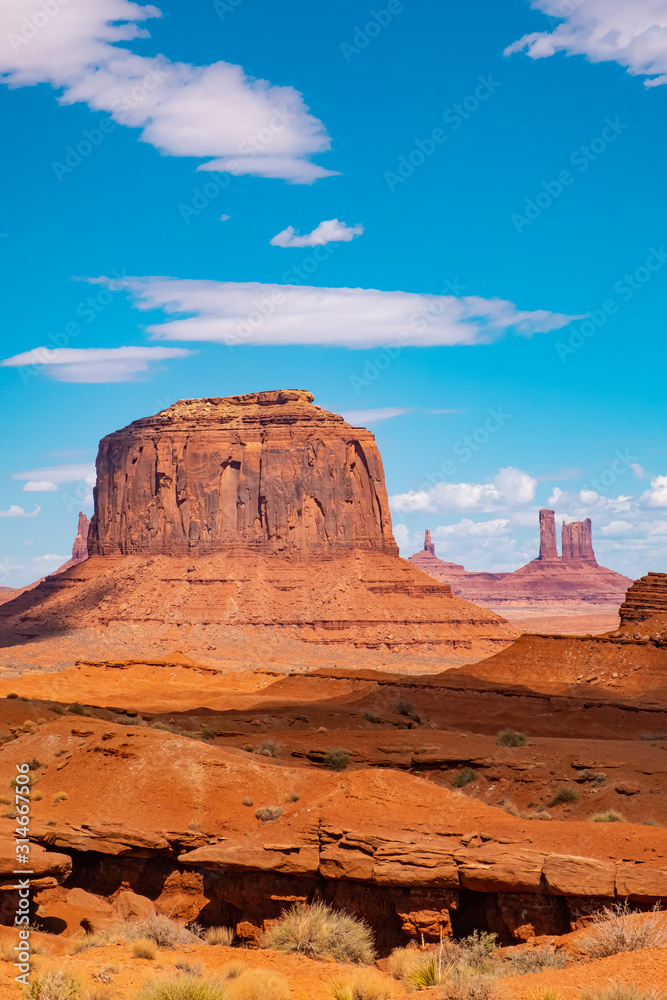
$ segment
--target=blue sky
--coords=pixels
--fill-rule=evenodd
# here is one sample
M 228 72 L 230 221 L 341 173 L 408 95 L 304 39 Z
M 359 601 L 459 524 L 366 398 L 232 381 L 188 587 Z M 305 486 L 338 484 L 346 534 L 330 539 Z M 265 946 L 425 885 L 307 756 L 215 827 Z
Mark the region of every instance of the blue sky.
M 537 508 L 548 504 L 567 520 L 591 515 L 599 561 L 632 577 L 667 567 L 667 448 L 665 444 L 664 351 L 667 227 L 664 187 L 667 50 L 667 2 L 610 0 L 394 1 L 369 7 L 343 0 L 278 5 L 267 0 L 168 1 L 143 9 L 124 0 L 6 0 L 0 13 L 0 108 L 5 128 L 0 251 L 4 281 L 0 377 L 6 428 L 0 482 L 0 585 L 21 585 L 51 569 L 69 553 L 79 508 L 90 510 L 91 464 L 100 436 L 180 399 L 287 386 L 310 388 L 319 403 L 374 429 L 383 455 L 397 538 L 409 555 L 427 525 L 435 534 L 438 554 L 474 569 L 514 569 L 536 553 Z

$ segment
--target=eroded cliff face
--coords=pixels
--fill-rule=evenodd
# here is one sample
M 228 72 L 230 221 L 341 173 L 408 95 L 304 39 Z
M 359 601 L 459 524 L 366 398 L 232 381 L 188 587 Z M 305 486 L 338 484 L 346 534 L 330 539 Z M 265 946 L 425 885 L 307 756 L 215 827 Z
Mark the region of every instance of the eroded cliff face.
M 223 398 L 182 400 L 153 417 L 141 419 L 101 440 L 97 463 L 98 483 L 89 543 L 90 555 L 149 555 L 192 556 L 252 552 L 285 556 L 294 559 L 331 558 L 354 549 L 398 555 L 392 533 L 382 463 L 373 435 L 314 405 L 312 393 L 299 390 L 280 390 Z
M 659 615 L 667 616 L 667 574 L 652 572 L 633 583 L 627 592 L 625 600 L 620 609 L 621 625 L 627 625 L 640 623 Z

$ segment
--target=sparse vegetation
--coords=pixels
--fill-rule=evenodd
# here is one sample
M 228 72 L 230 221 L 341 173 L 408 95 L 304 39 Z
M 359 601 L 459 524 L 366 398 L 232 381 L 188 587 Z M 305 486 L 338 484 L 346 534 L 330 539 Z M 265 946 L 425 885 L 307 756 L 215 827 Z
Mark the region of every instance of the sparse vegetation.
M 132 944 L 131 949 L 133 957 L 149 960 L 154 960 L 157 953 L 157 949 L 156 945 L 153 941 L 146 938 L 138 938 Z
M 252 753 L 254 752 L 254 748 L 253 744 L 247 743 L 245 744 L 244 744 L 242 748 L 245 752 Z
M 150 981 L 134 996 L 133 1000 L 227 1000 L 227 995 L 221 983 L 216 980 L 192 975 L 185 975 L 181 976 L 173 976 Z
M 7 695 L 7 699 L 19 699 L 19 695 L 14 692 L 12 692 Z
M 215 926 L 207 929 L 204 934 L 204 940 L 210 945 L 215 945 L 232 946 L 235 938 L 235 932 L 233 928 L 221 926 Z
M 59 803 L 68 799 L 68 795 L 65 791 L 61 791 L 54 794 L 52 800 L 53 804 L 56 805 Z
M 455 773 L 452 779 L 452 785 L 456 788 L 463 788 L 477 780 L 478 776 L 477 771 L 470 767 L 460 767 Z
M 374 724 L 377 724 L 381 722 L 380 717 L 373 713 L 369 711 L 365 711 L 362 716 L 364 720 Z
M 546 969 L 563 969 L 567 963 L 566 956 L 548 946 L 540 946 L 508 954 L 507 959 L 511 967 L 510 975 L 521 975 L 540 972 Z
M 528 734 L 517 731 L 511 728 L 506 728 L 497 733 L 496 743 L 498 746 L 515 748 L 525 746 L 528 740 Z
M 346 769 L 351 759 L 351 753 L 347 750 L 343 748 L 336 748 L 331 750 L 325 755 L 324 764 L 327 769 L 337 771 L 341 771 Z
M 68 711 L 72 714 L 84 716 L 86 714 L 83 706 L 79 703 L 75 702 L 68 707 Z
M 415 715 L 415 706 L 411 701 L 405 698 L 400 698 L 395 702 L 394 707 L 395 711 L 399 714 L 407 717 L 411 717 Z
M 592 991 L 587 989 L 580 994 L 580 1000 L 667 1000 L 667 994 L 652 989 L 647 991 L 628 984 L 618 984 L 600 988 Z
M 573 804 L 578 802 L 581 797 L 579 791 L 568 786 L 563 786 L 558 789 L 549 803 L 549 807 L 553 807 L 560 804 Z
M 217 735 L 217 731 L 213 728 L 209 726 L 203 725 L 200 730 L 200 736 L 202 740 L 207 741 L 213 740 Z
M 188 943 L 191 939 L 191 933 L 187 929 L 176 921 L 162 914 L 156 914 L 130 925 L 133 938 L 145 938 L 155 943 L 159 948 L 173 948 L 180 944 Z
M 272 740 L 266 740 L 261 743 L 256 752 L 262 755 L 277 758 L 280 754 L 282 748 L 278 743 Z
M 298 802 L 300 798 L 299 794 L 293 792 L 289 795 L 288 800 L 291 804 L 292 803 Z
M 612 810 L 592 814 L 589 818 L 589 822 L 627 822 L 624 816 L 619 812 Z
M 342 962 L 371 963 L 375 956 L 372 931 L 364 922 L 351 915 L 335 910 L 323 903 L 318 902 L 311 905 L 297 905 L 285 912 L 281 918 L 264 936 L 262 945 L 284 952 L 296 952 L 311 956 L 329 957 Z
M 232 1000 L 288 1000 L 290 993 L 286 980 L 280 975 L 268 969 L 256 968 L 247 968 L 238 975 L 228 981 L 228 992 Z
M 62 971 L 50 972 L 37 976 L 32 982 L 27 993 L 28 1000 L 78 1000 L 80 993 L 80 984 L 74 977 L 68 976 Z
M 391 991 L 386 980 L 378 971 L 371 969 L 360 969 L 329 984 L 328 989 L 336 1000 L 388 1000 L 391 995 Z
M 280 818 L 283 814 L 283 809 L 279 806 L 275 806 L 273 807 L 261 807 L 256 810 L 255 815 L 257 819 L 261 820 L 262 823 L 266 823 L 274 821 Z
M 252 798 L 248 797 L 244 797 L 242 801 L 242 804 L 247 807 L 251 807 L 254 805 L 254 801 Z
M 602 909 L 593 919 L 594 929 L 581 944 L 591 958 L 603 958 L 612 955 L 650 947 L 658 947 L 667 943 L 667 932 L 660 912 L 657 908 L 647 913 L 634 913 L 626 900 Z

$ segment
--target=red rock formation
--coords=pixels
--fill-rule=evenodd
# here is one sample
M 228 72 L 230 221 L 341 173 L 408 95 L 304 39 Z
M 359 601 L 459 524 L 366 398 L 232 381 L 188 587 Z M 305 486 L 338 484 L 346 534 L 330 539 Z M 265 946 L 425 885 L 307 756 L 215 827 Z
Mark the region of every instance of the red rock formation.
M 437 579 L 449 583 L 454 593 L 466 599 L 493 607 L 501 606 L 506 602 L 591 602 L 616 607 L 623 601 L 627 588 L 633 583 L 630 579 L 598 564 L 592 546 L 590 519 L 563 526 L 563 558 L 558 556 L 556 545 L 555 516 L 552 510 L 540 510 L 540 549 L 539 556 L 513 573 L 478 573 L 466 572 L 463 566 L 439 560 L 433 552 L 425 550 L 411 557 L 410 561 Z
M 539 513 L 540 546 L 538 558 L 541 561 L 556 559 L 558 558 L 556 539 L 555 516 L 554 511 L 546 509 L 541 509 Z
M 174 648 L 192 653 L 215 649 L 230 642 L 229 627 L 238 627 L 264 643 L 283 637 L 321 643 L 475 658 L 493 653 L 513 640 L 519 632 L 496 614 L 455 598 L 448 585 L 434 581 L 400 558 L 392 533 L 381 461 L 373 435 L 314 405 L 308 391 L 284 390 L 221 399 L 187 400 L 104 438 L 100 444 L 94 514 L 89 533 L 90 559 L 46 580 L 32 592 L 2 606 L 2 642 L 103 626 L 109 639 L 126 635 L 136 656 L 141 642 L 146 656 L 169 636 Z
M 592 566 L 598 566 L 592 545 L 592 521 L 588 517 L 585 521 L 562 524 L 562 559 L 569 562 L 584 562 Z
M 627 593 L 626 598 L 620 609 L 621 626 L 640 623 L 656 615 L 667 615 L 667 574 L 651 572 L 633 583 Z
M 73 544 L 72 553 L 72 561 L 76 563 L 80 562 L 88 558 L 88 551 L 87 542 L 89 526 L 89 519 L 82 511 L 79 514 L 77 535 Z
M 339 416 L 314 406 L 311 392 L 286 390 L 231 397 L 181 401 L 153 417 L 141 419 L 101 440 L 97 463 L 98 482 L 89 548 L 91 555 L 202 555 L 248 551 L 298 558 L 326 558 L 355 549 L 398 555 L 392 533 L 382 465 L 373 435 L 365 429 L 353 428 Z
M 410 557 L 408 561 L 421 570 L 442 582 L 450 583 L 452 579 L 466 574 L 464 566 L 439 559 L 435 554 L 435 546 L 431 539 L 430 529 L 425 530 L 425 541 L 423 550 Z

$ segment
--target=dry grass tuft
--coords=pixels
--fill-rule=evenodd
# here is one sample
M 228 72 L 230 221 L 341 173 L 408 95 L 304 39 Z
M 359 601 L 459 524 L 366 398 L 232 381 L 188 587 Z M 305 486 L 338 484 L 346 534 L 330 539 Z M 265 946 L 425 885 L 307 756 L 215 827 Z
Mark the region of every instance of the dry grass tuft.
M 527 733 L 519 732 L 511 728 L 506 728 L 497 733 L 496 744 L 499 746 L 516 748 L 524 746 L 527 743 L 528 737 Z
M 311 905 L 297 905 L 286 911 L 278 922 L 265 934 L 262 942 L 263 946 L 286 952 L 296 952 L 312 956 L 329 957 L 342 962 L 371 963 L 375 957 L 372 932 L 364 922 L 348 914 L 335 910 L 323 903 L 318 902 Z
M 288 1000 L 290 992 L 287 982 L 282 976 L 270 970 L 259 968 L 247 968 L 237 976 L 228 981 L 227 989 L 231 1000 Z
M 663 921 L 661 912 L 656 908 L 649 912 L 640 914 L 632 911 L 626 900 L 605 908 L 597 914 L 592 921 L 594 928 L 581 944 L 590 957 L 595 959 L 646 948 L 663 946 L 667 941 L 667 929 Z
M 149 960 L 154 960 L 157 954 L 157 947 L 154 941 L 146 938 L 137 938 L 132 944 L 131 949 L 133 957 Z
M 610 809 L 609 811 L 592 814 L 589 818 L 589 822 L 627 822 L 624 816 L 620 813 Z
M 162 948 L 173 948 L 181 944 L 189 943 L 192 939 L 191 933 L 183 926 L 176 921 L 164 915 L 156 914 L 127 926 L 127 931 L 132 938 L 145 938 Z
M 235 938 L 235 931 L 232 927 L 216 926 L 207 929 L 204 934 L 204 939 L 208 945 L 215 945 L 232 946 Z
M 256 810 L 255 815 L 262 823 L 266 823 L 274 821 L 280 818 L 283 814 L 283 809 L 279 806 L 270 807 L 261 807 Z
M 373 969 L 360 969 L 329 984 L 328 989 L 336 1000 L 390 1000 L 391 990 L 386 979 L 377 971 Z
M 31 983 L 26 995 L 31 1000 L 77 1000 L 80 996 L 80 983 L 74 977 L 68 976 L 62 971 L 56 971 L 37 976 Z
M 226 992 L 221 984 L 216 980 L 196 976 L 184 975 L 182 976 L 173 976 L 149 981 L 138 993 L 134 994 L 133 1000 L 228 1000 Z

